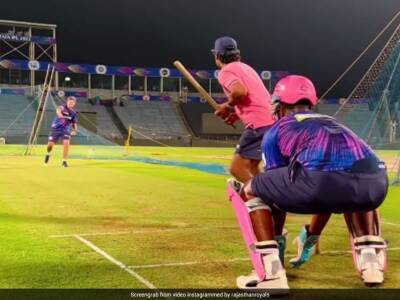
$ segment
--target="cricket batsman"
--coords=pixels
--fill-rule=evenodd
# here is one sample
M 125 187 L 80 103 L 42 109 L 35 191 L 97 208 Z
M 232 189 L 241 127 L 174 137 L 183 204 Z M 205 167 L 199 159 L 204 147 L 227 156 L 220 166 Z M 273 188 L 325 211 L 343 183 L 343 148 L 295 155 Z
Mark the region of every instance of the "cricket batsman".
M 51 127 L 51 131 L 48 140 L 47 149 L 47 153 L 44 162 L 46 166 L 49 163 L 51 152 L 55 144 L 61 139 L 63 142 L 63 157 L 62 166 L 66 168 L 68 167 L 67 161 L 69 152 L 70 142 L 71 136 L 76 136 L 78 128 L 77 123 L 78 118 L 77 113 L 73 109 L 76 103 L 76 98 L 72 96 L 67 98 L 66 104 L 57 108 L 56 112 L 56 116 L 52 123 Z
M 278 120 L 265 135 L 262 145 L 263 156 L 265 163 L 265 170 L 251 179 L 243 186 L 233 179 L 228 186 L 228 193 L 231 200 L 237 208 L 237 217 L 241 224 L 241 230 L 249 249 L 255 273 L 237 278 L 237 287 L 246 289 L 253 288 L 277 289 L 285 293 L 289 288 L 284 267 L 280 258 L 279 246 L 275 239 L 276 226 L 283 226 L 274 222 L 274 215 L 288 212 L 302 214 L 316 214 L 344 213 L 350 233 L 354 264 L 366 286 L 381 284 L 384 279 L 384 273 L 386 269 L 386 243 L 380 235 L 379 217 L 376 210 L 385 199 L 388 188 L 388 179 L 385 166 L 367 144 L 349 129 L 330 116 L 312 113 L 311 108 L 317 104 L 317 97 L 313 83 L 303 76 L 291 75 L 280 80 L 276 85 L 272 98 L 275 114 Z
M 271 127 L 275 120 L 272 109 L 271 97 L 257 72 L 250 66 L 242 62 L 240 52 L 236 41 L 230 37 L 220 37 L 215 42 L 214 50 L 212 49 L 216 64 L 220 71 L 218 75 L 218 80 L 223 89 L 224 93 L 228 97 L 228 101 L 220 105 L 215 114 L 223 119 L 229 125 L 233 124 L 240 119 L 244 123 L 245 129 L 240 138 L 230 166 L 230 172 L 233 177 L 240 182 L 247 182 L 254 176 L 260 172 L 260 163 L 262 159 L 261 143 L 265 134 Z M 286 214 L 277 212 L 274 216 L 274 221 L 276 225 L 275 239 L 279 245 L 282 254 L 286 246 L 286 235 L 283 230 Z M 235 208 L 236 215 L 239 211 Z
M 259 164 L 262 159 L 261 152 L 261 143 L 264 135 L 274 122 L 272 111 L 271 98 L 260 77 L 254 69 L 241 61 L 240 51 L 235 40 L 230 37 L 220 37 L 215 42 L 215 46 L 212 52 L 214 54 L 215 62 L 220 71 L 218 75 L 218 80 L 224 92 L 228 99 L 228 101 L 220 105 L 215 114 L 225 120 L 226 123 L 232 124 L 240 119 L 245 124 L 245 130 L 242 135 L 237 146 L 230 168 L 230 172 L 238 181 L 247 182 L 250 178 L 259 173 Z

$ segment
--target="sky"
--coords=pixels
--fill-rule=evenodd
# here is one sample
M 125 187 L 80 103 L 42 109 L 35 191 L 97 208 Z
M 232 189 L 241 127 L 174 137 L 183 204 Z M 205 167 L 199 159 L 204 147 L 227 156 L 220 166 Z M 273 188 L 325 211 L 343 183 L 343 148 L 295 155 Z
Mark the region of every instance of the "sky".
M 5 19 L 58 24 L 57 32 L 59 61 L 74 63 L 125 65 L 144 67 L 171 67 L 174 60 L 179 59 L 191 68 L 204 69 L 216 68 L 210 52 L 216 37 L 228 35 L 235 38 L 241 50 L 243 61 L 260 70 L 285 70 L 292 73 L 306 75 L 314 81 L 320 94 L 325 91 L 352 62 L 400 9 L 400 0 L 67 0 L 1 0 L 0 19 Z M 367 54 L 333 91 L 330 96 L 345 96 L 358 81 L 376 56 L 400 20 L 395 23 L 382 37 Z

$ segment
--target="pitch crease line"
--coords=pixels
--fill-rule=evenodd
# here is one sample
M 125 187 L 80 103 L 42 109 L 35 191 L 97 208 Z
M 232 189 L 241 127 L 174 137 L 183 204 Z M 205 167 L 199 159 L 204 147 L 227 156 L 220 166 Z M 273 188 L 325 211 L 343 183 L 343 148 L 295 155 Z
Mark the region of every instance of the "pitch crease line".
M 181 231 L 190 230 L 199 231 L 213 229 L 237 229 L 237 227 L 231 226 L 221 226 L 213 227 L 209 226 L 211 227 L 187 227 L 166 229 L 148 230 L 125 231 L 118 232 L 88 233 L 79 233 L 65 234 L 53 235 L 49 235 L 50 238 L 56 238 L 75 237 L 76 235 L 83 236 L 91 236 L 112 235 L 134 234 L 152 233 Z
M 112 263 L 116 265 L 128 273 L 150 289 L 157 289 L 154 285 L 136 272 L 130 269 L 123 263 L 119 261 L 113 257 L 103 250 L 98 247 L 93 243 L 86 239 L 78 235 L 74 235 L 75 238 L 105 258 Z
M 380 222 L 385 225 L 389 225 L 393 226 L 400 227 L 400 224 L 391 222 L 383 221 Z
M 184 266 L 191 265 L 204 264 L 223 263 L 241 261 L 247 261 L 250 259 L 248 258 L 234 258 L 232 259 L 223 260 L 209 261 L 200 261 L 180 262 L 171 263 L 159 264 L 139 265 L 134 266 L 130 266 L 128 267 L 134 269 L 153 268 L 163 267 L 178 266 Z
M 128 268 L 133 269 L 142 269 L 168 267 L 197 265 L 202 264 L 225 263 L 235 262 L 242 261 L 248 261 L 251 259 L 247 258 L 242 258 L 236 258 L 224 260 L 208 261 L 200 261 L 178 262 L 161 264 L 157 264 L 139 265 L 128 266 Z M 353 252 L 349 250 L 347 251 L 334 250 L 332 251 L 324 251 L 320 254 L 318 255 L 322 255 L 327 254 L 327 255 L 334 254 L 350 254 Z M 399 251 L 400 247 L 395 247 L 393 248 L 388 248 L 387 251 Z M 293 258 L 297 256 L 293 254 L 292 254 L 288 255 L 285 255 L 286 258 Z
M 127 231 L 122 231 L 120 232 L 107 232 L 89 233 L 83 233 L 69 234 L 65 234 L 49 235 L 49 238 L 60 238 L 71 237 L 75 237 L 75 235 L 84 236 L 91 236 L 110 235 L 118 235 L 127 234 L 131 233 Z
M 139 230 L 114 232 L 82 233 L 57 234 L 47 236 L 50 238 L 60 238 L 75 237 L 75 235 L 84 236 L 93 236 L 112 235 L 135 234 L 151 233 L 166 232 L 180 231 L 191 230 L 199 231 L 213 229 L 232 229 L 236 230 L 239 228 L 236 226 L 208 226 L 204 227 L 193 227 L 171 228 L 166 229 L 146 230 Z M 302 223 L 289 223 L 288 226 L 305 225 Z

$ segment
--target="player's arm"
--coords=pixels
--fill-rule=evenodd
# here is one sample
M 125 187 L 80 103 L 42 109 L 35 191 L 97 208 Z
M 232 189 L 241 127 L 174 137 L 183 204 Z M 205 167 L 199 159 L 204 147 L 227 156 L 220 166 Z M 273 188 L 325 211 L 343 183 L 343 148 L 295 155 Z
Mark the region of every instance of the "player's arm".
M 56 112 L 56 114 L 58 118 L 65 118 L 65 117 L 62 113 L 62 106 L 58 106 L 60 107 L 57 107 Z
M 287 164 L 285 157 L 281 150 L 279 138 L 279 127 L 275 124 L 269 131 L 265 136 L 262 143 L 262 155 L 265 171 L 286 166 Z
M 216 115 L 217 115 L 224 119 L 225 123 L 229 125 L 233 125 L 239 118 L 236 114 L 234 110 L 234 106 L 242 102 L 242 101 L 247 95 L 247 89 L 239 82 L 234 82 L 231 86 L 231 94 L 228 101 L 224 104 L 220 105 L 216 111 Z
M 238 81 L 236 81 L 232 83 L 230 87 L 231 89 L 231 94 L 227 103 L 226 104 L 232 107 L 242 102 L 247 95 L 247 88 L 242 84 Z
M 58 118 L 61 118 L 70 120 L 71 118 L 68 116 L 63 115 L 62 112 L 63 108 L 64 107 L 60 106 L 56 109 L 56 114 Z
M 78 123 L 77 118 L 78 117 L 74 116 L 72 126 L 72 130 L 71 135 L 73 136 L 77 135 L 78 127 Z
M 71 135 L 73 136 L 77 135 L 78 127 L 77 123 L 74 123 L 72 127 Z
M 229 117 L 230 114 L 234 113 L 234 106 L 240 104 L 244 100 L 248 93 L 247 88 L 243 84 L 241 80 L 234 73 L 227 72 L 222 75 L 219 79 L 221 81 L 221 85 L 225 86 L 228 91 L 229 89 L 229 97 L 228 101 L 220 105 L 217 109 L 215 113 L 218 116 L 222 118 L 226 121 Z

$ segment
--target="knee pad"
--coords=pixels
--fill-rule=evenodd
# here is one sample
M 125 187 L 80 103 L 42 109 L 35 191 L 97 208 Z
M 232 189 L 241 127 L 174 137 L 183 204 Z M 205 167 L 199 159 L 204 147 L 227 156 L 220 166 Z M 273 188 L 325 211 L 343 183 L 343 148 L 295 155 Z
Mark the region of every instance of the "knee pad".
M 245 203 L 246 207 L 247 207 L 248 213 L 250 213 L 257 210 L 265 210 L 272 211 L 270 207 L 260 198 L 256 197 L 249 200 Z

